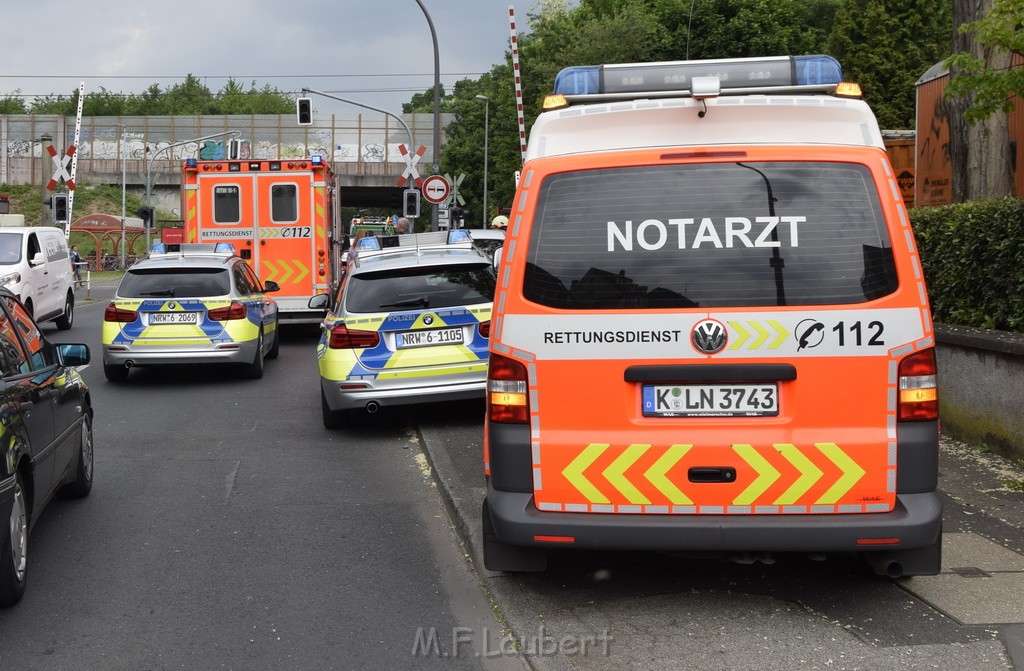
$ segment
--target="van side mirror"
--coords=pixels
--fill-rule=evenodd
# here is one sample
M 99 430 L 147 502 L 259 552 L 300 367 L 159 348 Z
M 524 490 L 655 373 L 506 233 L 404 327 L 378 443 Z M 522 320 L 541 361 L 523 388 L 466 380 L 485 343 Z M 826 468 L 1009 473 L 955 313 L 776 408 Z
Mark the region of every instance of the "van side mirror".
M 30 266 L 41 266 L 44 262 L 44 256 L 42 252 L 37 252 L 30 260 Z

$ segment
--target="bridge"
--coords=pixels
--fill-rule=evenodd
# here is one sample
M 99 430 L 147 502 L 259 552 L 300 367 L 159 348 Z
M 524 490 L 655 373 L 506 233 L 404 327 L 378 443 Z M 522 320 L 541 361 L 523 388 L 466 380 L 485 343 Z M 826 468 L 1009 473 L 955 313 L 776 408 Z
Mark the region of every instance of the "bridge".
M 182 161 L 187 158 L 226 159 L 233 150 L 240 159 L 284 160 L 321 154 L 331 161 L 342 190 L 342 204 L 346 207 L 399 209 L 402 188 L 395 185 L 407 166 L 398 145 L 427 148 L 417 167 L 422 177 L 429 174 L 433 158 L 433 114 L 402 115 L 406 129 L 385 113 L 315 117 L 312 126 L 297 126 L 294 115 L 251 115 L 84 117 L 77 149 L 77 179 L 78 183 L 122 185 L 134 192 L 145 191 L 147 178 L 151 179 L 152 196 L 159 208 L 169 210 L 178 206 L 179 174 Z M 45 149 L 44 136 L 49 136 L 59 155 L 74 143 L 75 118 L 56 115 L 0 115 L 0 183 L 47 185 L 55 166 Z M 230 146 L 231 132 L 237 133 L 238 144 Z M 452 120 L 450 115 L 442 115 L 442 127 Z M 196 143 L 191 139 L 219 135 Z

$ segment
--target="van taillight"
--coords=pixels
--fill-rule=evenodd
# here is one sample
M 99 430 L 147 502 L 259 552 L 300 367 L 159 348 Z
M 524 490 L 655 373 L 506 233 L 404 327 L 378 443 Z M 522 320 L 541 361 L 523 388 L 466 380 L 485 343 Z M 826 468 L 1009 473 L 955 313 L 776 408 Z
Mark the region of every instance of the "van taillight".
M 489 358 L 487 389 L 487 400 L 489 421 L 501 423 L 528 423 L 529 419 L 528 389 L 527 370 L 523 364 L 503 356 L 492 353 Z
M 938 419 L 937 370 L 934 348 L 928 348 L 913 354 L 900 361 L 898 370 L 899 380 L 899 421 L 917 421 L 934 420 Z
M 490 320 L 478 323 L 478 331 L 481 337 L 485 338 L 489 338 L 490 334 L 490 328 L 491 324 Z
M 209 310 L 207 314 L 209 319 L 215 321 L 224 321 L 242 319 L 247 318 L 247 311 L 245 305 L 237 301 L 233 301 L 229 306 L 215 309 Z
M 338 324 L 330 330 L 329 348 L 334 349 L 344 349 L 367 348 L 376 347 L 379 343 L 379 334 L 375 331 L 350 330 L 343 324 Z
M 111 322 L 130 323 L 136 321 L 138 316 L 136 311 L 120 309 L 114 303 L 110 303 L 105 309 L 104 314 L 104 322 Z

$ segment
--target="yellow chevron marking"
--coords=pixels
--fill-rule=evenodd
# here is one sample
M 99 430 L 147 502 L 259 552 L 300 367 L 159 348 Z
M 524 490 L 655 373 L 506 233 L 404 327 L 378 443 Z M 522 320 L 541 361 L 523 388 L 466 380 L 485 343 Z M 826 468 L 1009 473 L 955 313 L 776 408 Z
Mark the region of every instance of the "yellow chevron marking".
M 732 446 L 733 450 L 751 466 L 759 475 L 733 502 L 734 506 L 750 505 L 756 500 L 780 477 L 780 473 L 749 444 L 738 444 Z
M 276 238 L 281 236 L 281 230 L 274 228 L 259 228 L 259 238 Z
M 691 449 L 692 445 L 675 444 L 669 447 L 665 454 L 661 457 L 644 473 L 644 477 L 660 492 L 666 496 L 674 505 L 689 505 L 694 503 L 667 478 L 666 474 L 669 469 L 681 460 L 684 455 Z
M 792 444 L 777 444 L 773 446 L 802 474 L 773 504 L 777 505 L 791 505 L 801 498 L 822 476 L 823 472 L 819 469 L 801 452 Z
M 606 504 L 611 502 L 582 474 L 610 445 L 604 444 L 591 443 L 563 470 L 562 475 L 582 494 L 592 503 Z
M 279 262 L 281 266 L 284 269 L 284 273 L 278 281 L 280 284 L 284 284 L 288 282 L 291 276 L 293 271 L 286 261 L 283 260 Z
M 728 348 L 731 350 L 735 350 L 740 349 L 745 342 L 750 338 L 750 333 L 744 329 L 739 322 L 729 321 L 728 324 L 739 334 L 739 338 Z
M 270 269 L 265 273 L 264 280 L 276 280 L 277 273 L 277 269 L 272 262 L 268 261 L 263 262 L 264 267 Z
M 638 460 L 649 449 L 651 445 L 632 444 L 603 471 L 603 475 L 618 491 L 624 495 L 631 504 L 650 504 L 651 502 L 624 476 L 624 472 Z
M 756 322 L 748 321 L 748 324 L 758 333 L 758 337 L 751 343 L 749 349 L 754 350 L 759 349 L 762 344 L 767 340 L 770 335 L 770 333 L 759 324 Z
M 299 261 L 297 260 L 293 262 L 299 270 L 299 274 L 293 281 L 297 283 L 303 280 L 309 273 L 309 269 Z
M 816 501 L 817 504 L 829 505 L 834 504 L 852 488 L 866 472 L 860 466 L 834 443 L 815 443 L 816 447 L 820 450 L 843 471 L 843 474 L 823 496 Z
M 778 337 L 769 344 L 768 349 L 776 349 L 784 343 L 790 334 L 784 326 L 775 320 L 768 320 L 768 324 L 775 330 L 778 335 Z

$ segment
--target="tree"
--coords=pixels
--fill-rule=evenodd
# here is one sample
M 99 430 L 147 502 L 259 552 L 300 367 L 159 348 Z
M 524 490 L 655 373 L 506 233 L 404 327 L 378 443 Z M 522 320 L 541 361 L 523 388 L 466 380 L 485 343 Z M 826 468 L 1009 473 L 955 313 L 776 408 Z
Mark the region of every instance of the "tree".
M 1014 106 L 1013 95 L 1024 96 L 1024 67 L 1012 67 L 1012 55 L 1024 55 L 1024 34 L 1021 24 L 1024 0 L 954 0 L 954 21 L 957 27 L 953 40 L 954 55 L 947 61 L 951 76 L 944 105 L 950 124 L 950 155 L 954 202 L 988 197 L 998 198 L 1010 195 L 1013 189 L 1008 133 L 1008 113 Z
M 0 99 L 0 114 L 25 114 L 27 109 L 24 101 L 20 94 L 20 90 L 16 90 L 11 94 L 7 95 Z
M 916 80 L 930 67 L 948 55 L 952 8 L 950 0 L 844 0 L 837 11 L 827 51 L 843 65 L 844 78 L 859 83 L 882 128 L 893 129 L 915 129 Z

